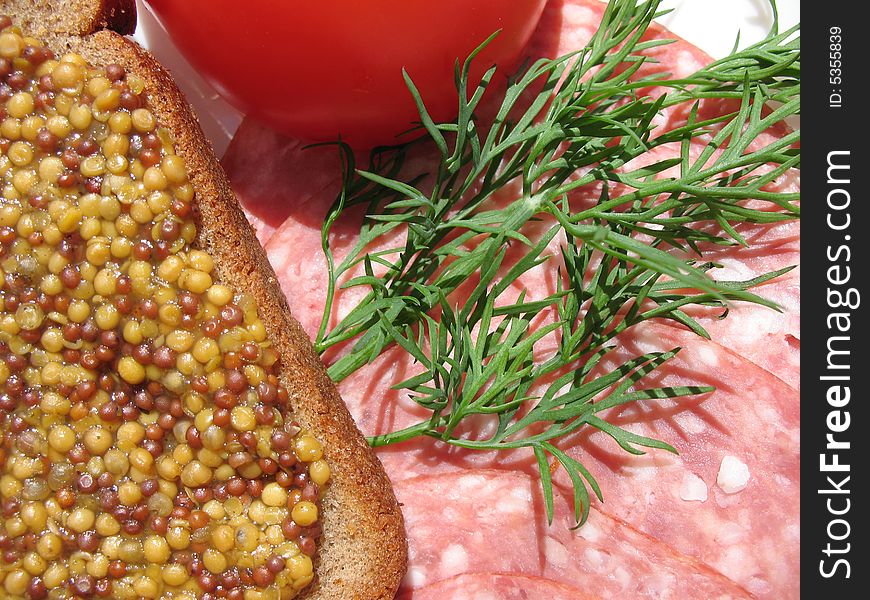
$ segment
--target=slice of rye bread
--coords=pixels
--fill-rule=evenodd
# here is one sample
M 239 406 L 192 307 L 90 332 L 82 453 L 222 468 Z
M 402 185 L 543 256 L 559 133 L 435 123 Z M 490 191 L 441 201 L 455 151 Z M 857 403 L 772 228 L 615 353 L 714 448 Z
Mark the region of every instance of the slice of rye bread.
M 315 563 L 316 579 L 299 598 L 369 600 L 392 598 L 406 569 L 407 547 L 402 516 L 391 486 L 382 466 L 361 435 L 300 325 L 291 316 L 278 281 L 188 103 L 169 75 L 148 52 L 121 35 L 131 33 L 135 26 L 134 0 L 0 0 L 0 14 L 8 14 L 25 32 L 45 40 L 57 54 L 73 50 L 97 67 L 117 63 L 145 80 L 148 103 L 159 123 L 173 134 L 177 153 L 185 159 L 195 192 L 199 233 L 196 245 L 213 255 L 220 280 L 255 297 L 270 339 L 280 354 L 282 380 L 289 390 L 295 419 L 322 440 L 332 475 L 322 502 L 322 534 Z

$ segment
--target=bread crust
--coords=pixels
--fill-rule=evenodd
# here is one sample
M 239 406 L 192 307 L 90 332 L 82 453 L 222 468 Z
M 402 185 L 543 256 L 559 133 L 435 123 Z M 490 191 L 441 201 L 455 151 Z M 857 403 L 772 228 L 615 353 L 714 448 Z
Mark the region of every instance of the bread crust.
M 52 36 L 49 43 L 56 52 L 75 50 L 96 66 L 118 63 L 145 80 L 148 102 L 159 123 L 174 135 L 176 152 L 185 159 L 195 192 L 199 236 L 196 245 L 213 255 L 220 280 L 255 297 L 269 338 L 281 357 L 281 378 L 289 393 L 295 419 L 321 439 L 333 475 L 322 502 L 322 534 L 315 563 L 316 579 L 298 597 L 315 600 L 385 600 L 393 597 L 406 570 L 407 546 L 402 516 L 390 483 L 380 463 L 358 429 L 301 326 L 293 319 L 275 274 L 268 261 L 188 103 L 170 76 L 147 51 L 113 31 L 104 30 L 85 35 L 85 30 L 70 36 Z M 122 23 L 121 31 L 129 31 L 131 0 L 88 0 L 95 11 L 87 21 L 96 24 Z M 0 0 L 0 12 L 7 12 L 18 20 L 15 10 L 24 4 L 53 5 L 57 11 L 68 4 L 64 0 L 30 3 Z M 25 21 L 30 27 L 36 16 L 31 6 Z M 38 26 L 29 32 L 39 34 L 43 26 Z
M 81 36 L 105 29 L 111 30 L 123 35 L 132 34 L 136 27 L 136 7 L 135 0 L 0 0 L 0 9 L 14 18 L 15 22 L 30 34 L 49 41 L 53 36 L 60 34 Z

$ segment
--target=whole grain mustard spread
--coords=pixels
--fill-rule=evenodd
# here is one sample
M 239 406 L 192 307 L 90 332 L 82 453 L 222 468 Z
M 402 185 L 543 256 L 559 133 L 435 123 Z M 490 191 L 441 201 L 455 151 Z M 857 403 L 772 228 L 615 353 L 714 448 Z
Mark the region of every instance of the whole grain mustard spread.
M 26 36 L 5 16 L 0 16 L 0 433 L 0 596 L 13 599 L 134 598 L 261 600 L 293 597 L 312 580 L 319 525 L 319 498 L 331 475 L 318 440 L 292 420 L 287 391 L 278 380 L 278 363 L 253 298 L 220 282 L 211 255 L 195 248 L 194 192 L 183 159 L 175 153 L 172 137 L 147 107 L 143 81 L 117 64 L 95 69 L 76 53 L 58 57 L 37 40 Z

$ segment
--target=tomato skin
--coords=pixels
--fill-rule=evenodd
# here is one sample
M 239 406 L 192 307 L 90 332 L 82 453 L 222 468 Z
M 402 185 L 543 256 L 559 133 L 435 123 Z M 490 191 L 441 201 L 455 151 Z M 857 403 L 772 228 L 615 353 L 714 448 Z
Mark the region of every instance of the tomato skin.
M 497 29 L 502 31 L 475 62 L 474 80 L 494 63 L 505 76 L 516 66 L 547 0 L 303 0 L 146 0 L 185 57 L 234 105 L 285 134 L 311 140 L 333 140 L 339 135 L 359 148 L 400 141 L 397 135 L 408 130 L 420 117 L 400 72 L 404 66 L 420 91 L 430 113 L 437 121 L 453 118 L 457 104 L 452 72 L 456 58 L 463 59 Z

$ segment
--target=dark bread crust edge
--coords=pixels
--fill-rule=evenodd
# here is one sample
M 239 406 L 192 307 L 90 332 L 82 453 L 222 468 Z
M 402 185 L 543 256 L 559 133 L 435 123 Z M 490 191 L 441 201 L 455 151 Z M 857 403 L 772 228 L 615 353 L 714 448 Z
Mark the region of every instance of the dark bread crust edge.
M 75 50 L 95 65 L 104 66 L 115 61 L 145 80 L 149 104 L 162 126 L 173 133 L 177 153 L 186 160 L 190 178 L 196 192 L 199 224 L 197 245 L 214 255 L 219 277 L 233 287 L 254 295 L 269 337 L 281 357 L 282 380 L 289 390 L 295 417 L 324 443 L 326 457 L 332 471 L 332 480 L 324 497 L 322 514 L 323 532 L 315 566 L 316 580 L 298 597 L 310 599 L 382 600 L 393 598 L 407 566 L 407 546 L 402 515 L 390 483 L 377 457 L 366 443 L 300 325 L 291 317 L 283 292 L 270 265 L 187 101 L 170 76 L 149 53 L 130 41 L 108 30 L 84 37 L 53 38 L 51 44 L 56 51 Z M 126 14 L 110 10 L 101 14 Z
M 108 29 L 124 35 L 133 33 L 137 24 L 136 0 L 0 0 L 0 13 L 8 12 L 21 27 L 32 35 L 42 38 L 50 38 L 56 34 L 77 35 L 86 35 L 102 29 Z
M 97 14 L 92 31 L 96 31 L 102 29 L 108 29 L 122 35 L 133 34 L 136 28 L 137 20 L 137 13 L 135 0 L 107 0 L 101 4 L 101 9 Z

